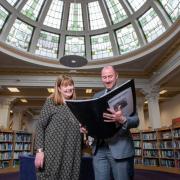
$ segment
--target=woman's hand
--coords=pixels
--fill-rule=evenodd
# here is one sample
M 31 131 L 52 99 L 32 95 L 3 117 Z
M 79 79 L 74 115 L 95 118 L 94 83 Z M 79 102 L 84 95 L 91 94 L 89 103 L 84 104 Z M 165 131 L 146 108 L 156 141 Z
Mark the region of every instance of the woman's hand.
M 35 167 L 38 168 L 43 168 L 44 162 L 44 152 L 38 152 L 36 153 L 35 162 Z

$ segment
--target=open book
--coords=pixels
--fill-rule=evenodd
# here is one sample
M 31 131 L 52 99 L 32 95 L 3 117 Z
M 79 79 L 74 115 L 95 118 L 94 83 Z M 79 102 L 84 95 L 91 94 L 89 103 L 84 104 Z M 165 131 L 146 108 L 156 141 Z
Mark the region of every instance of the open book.
M 74 115 L 82 125 L 83 126 L 87 128 L 88 132 L 89 135 L 93 137 L 104 138 L 108 138 L 112 136 L 118 131 L 119 127 L 118 126 L 117 128 L 115 123 L 104 122 L 103 116 L 103 112 L 107 112 L 107 108 L 110 108 L 115 110 L 116 111 L 120 106 L 125 116 L 129 116 L 133 115 L 136 111 L 136 102 L 135 89 L 134 80 L 130 80 L 115 88 L 109 92 L 98 98 L 85 100 L 67 100 L 66 103 Z

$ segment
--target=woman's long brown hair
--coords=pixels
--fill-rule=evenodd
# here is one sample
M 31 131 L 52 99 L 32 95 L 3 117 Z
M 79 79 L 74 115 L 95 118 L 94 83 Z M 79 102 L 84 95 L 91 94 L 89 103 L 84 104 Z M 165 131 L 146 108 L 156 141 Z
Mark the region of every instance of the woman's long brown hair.
M 59 92 L 58 87 L 63 86 L 73 85 L 74 87 L 74 82 L 72 78 L 70 77 L 72 76 L 65 75 L 62 75 L 58 76 L 56 82 L 55 81 L 54 91 L 55 92 L 50 95 L 50 99 L 51 97 L 56 105 L 60 105 L 64 104 L 63 98 L 61 92 Z M 76 97 L 75 91 L 73 91 L 73 94 L 71 99 L 75 99 Z

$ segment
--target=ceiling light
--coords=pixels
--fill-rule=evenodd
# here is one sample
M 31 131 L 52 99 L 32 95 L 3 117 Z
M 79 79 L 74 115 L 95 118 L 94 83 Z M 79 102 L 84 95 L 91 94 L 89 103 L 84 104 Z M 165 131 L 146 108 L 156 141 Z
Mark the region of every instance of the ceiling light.
M 145 101 L 144 104 L 148 104 L 148 101 Z
M 167 90 L 163 90 L 159 92 L 159 94 L 163 94 L 167 92 Z
M 17 88 L 13 87 L 8 87 L 8 90 L 11 92 L 19 92 L 21 91 Z
M 88 61 L 87 60 L 85 57 L 76 55 L 66 55 L 62 57 L 61 56 L 60 60 L 59 60 L 62 65 L 69 67 L 81 67 L 86 65 Z
M 47 88 L 48 92 L 50 93 L 54 93 L 54 88 Z
M 13 110 L 10 110 L 10 113 L 13 114 Z
M 92 89 L 86 89 L 86 94 L 88 94 L 92 93 Z
M 21 102 L 25 103 L 29 102 L 25 99 L 20 99 Z

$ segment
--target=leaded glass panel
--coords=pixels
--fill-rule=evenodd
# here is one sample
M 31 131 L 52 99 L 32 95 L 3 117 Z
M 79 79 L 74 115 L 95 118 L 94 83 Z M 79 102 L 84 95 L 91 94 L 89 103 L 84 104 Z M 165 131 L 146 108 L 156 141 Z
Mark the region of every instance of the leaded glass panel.
M 13 6 L 20 0 L 6 0 L 7 2 Z
M 90 22 L 90 26 L 91 30 L 94 30 L 106 27 L 106 24 L 102 13 L 100 8 L 99 3 L 98 1 L 96 1 L 88 3 L 89 17 Z
M 146 38 L 148 42 L 151 42 L 152 41 L 161 35 L 165 30 L 165 28 L 162 23 L 160 19 L 157 15 L 155 11 L 151 8 L 151 9 L 147 11 L 144 15 L 139 18 L 139 21 L 142 28 L 144 32 Z
M 35 21 L 35 19 L 36 21 L 39 14 L 42 7 L 42 5 L 44 2 L 44 0 L 28 0 L 27 2 L 21 11 L 21 13 L 28 17 L 29 18 Z
M 53 0 L 51 4 L 47 14 L 46 16 L 43 24 L 47 26 L 59 29 L 61 25 L 62 16 L 63 8 L 63 1 L 57 0 Z
M 33 27 L 23 22 L 18 19 L 16 19 L 15 22 L 12 27 L 10 31 L 10 32 L 7 37 L 6 42 L 11 45 L 24 50 L 28 50 L 31 38 L 33 31 Z
M 68 36 L 66 36 L 65 51 L 65 55 L 74 55 L 85 56 L 85 41 L 84 37 Z
M 69 16 L 68 23 L 68 30 L 73 31 L 82 31 L 83 29 L 83 24 L 82 11 L 81 4 L 79 3 L 71 3 L 70 6 Z
M 132 25 L 133 24 L 130 24 L 116 31 L 116 34 L 118 42 L 120 53 L 121 54 L 122 54 L 132 51 L 136 49 L 141 46 L 140 45 L 136 34 L 136 33 Z
M 2 28 L 5 23 L 7 18 L 8 18 L 9 14 L 9 12 L 0 5 L 0 32 Z
M 120 0 L 106 0 L 106 2 L 110 15 L 111 18 L 113 23 L 114 24 L 118 23 L 127 18 L 127 15 L 125 11 L 119 1 Z
M 44 31 L 42 31 L 41 30 L 40 35 L 38 42 L 36 46 L 35 54 L 36 54 L 52 58 L 57 58 L 58 54 L 58 49 L 59 39 L 59 35 L 51 33 Z
M 134 11 L 136 11 L 147 1 L 145 0 L 127 0 L 130 5 Z
M 176 20 L 180 15 L 180 0 L 160 0 L 160 1 L 164 8 L 166 10 L 170 17 L 171 17 L 172 21 L 176 21 Z
M 92 55 L 92 59 L 96 59 L 109 57 L 113 56 L 112 46 L 110 40 L 109 34 L 107 33 L 105 34 L 98 35 L 94 36 L 91 36 Z

